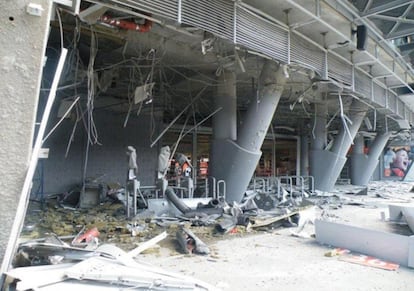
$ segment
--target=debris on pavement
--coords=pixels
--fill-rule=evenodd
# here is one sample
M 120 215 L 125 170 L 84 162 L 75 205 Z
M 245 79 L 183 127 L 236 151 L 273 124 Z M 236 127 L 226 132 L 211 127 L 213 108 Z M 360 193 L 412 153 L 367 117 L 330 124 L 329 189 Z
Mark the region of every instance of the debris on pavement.
M 342 261 L 353 263 L 366 266 L 378 268 L 386 270 L 396 271 L 399 267 L 399 265 L 397 264 L 381 260 L 377 258 L 360 254 L 356 254 L 348 253 L 348 254 L 341 255 L 338 259 Z
M 350 251 L 346 249 L 340 248 L 335 248 L 325 253 L 324 256 L 328 257 L 332 257 L 341 255 L 345 254 L 350 253 Z
M 388 205 L 389 211 L 389 217 L 388 221 L 392 223 L 403 225 L 408 225 L 408 226 L 413 233 L 414 233 L 414 206 L 411 204 L 390 204 Z M 385 218 L 385 214 L 383 214 L 383 220 L 387 220 Z
M 87 251 L 85 256 L 76 262 L 61 264 L 54 266 L 44 266 L 15 268 L 7 272 L 6 288 L 15 288 L 15 290 L 56 290 L 60 288 L 75 288 L 78 290 L 99 290 L 99 288 L 103 288 L 103 284 L 110 284 L 119 288 L 138 288 L 164 290 L 218 290 L 217 288 L 202 281 L 137 262 L 132 258 L 136 253 L 127 253 L 113 245 L 102 245 L 93 252 Z M 60 249 L 64 253 L 70 252 L 72 248 Z
M 353 254 L 350 250 L 341 248 L 335 248 L 324 254 L 327 257 L 338 257 L 338 260 L 357 264 L 387 270 L 391 270 L 393 271 L 398 269 L 399 265 L 397 264 L 381 260 L 375 257 L 363 255 L 364 254 Z
M 61 278 L 66 278 L 65 283 L 79 284 L 79 278 L 86 278 L 98 285 L 111 281 L 125 288 L 136 286 L 158 286 L 160 290 L 166 290 L 172 286 L 192 290 L 196 285 L 187 280 L 182 281 L 171 278 L 158 277 L 146 271 L 137 275 L 135 268 L 142 268 L 136 265 L 135 259 L 145 252 L 156 254 L 160 251 L 160 246 L 169 249 L 171 255 L 177 255 L 177 241 L 181 252 L 188 254 L 201 254 L 213 259 L 216 254 L 209 248 L 210 242 L 229 235 L 243 235 L 289 227 L 287 234 L 295 237 L 306 238 L 315 238 L 322 242 L 339 247 L 345 247 L 356 252 L 366 253 L 371 256 L 365 264 L 379 263 L 390 267 L 392 259 L 377 252 L 366 252 L 347 244 L 347 240 L 341 239 L 341 243 L 326 241 L 321 232 L 319 218 L 341 220 L 334 212 L 345 207 L 375 207 L 404 197 L 381 197 L 380 191 L 368 189 L 366 194 L 358 195 L 360 188 L 354 191 L 347 189 L 335 193 L 321 193 L 316 191 L 307 195 L 291 195 L 285 189 L 280 197 L 272 193 L 250 190 L 240 202 L 227 202 L 221 197 L 197 199 L 179 197 L 173 188 L 166 187 L 165 195 L 158 198 L 164 205 L 161 211 L 139 205 L 136 216 L 126 217 L 124 190 L 117 185 L 110 185 L 106 200 L 93 207 L 82 209 L 66 202 L 62 204 L 60 200 L 53 198 L 46 201 L 46 208 L 41 211 L 34 209 L 31 215 L 27 216 L 19 248 L 10 274 L 23 278 L 19 285 L 24 286 L 41 286 L 42 282 L 32 284 L 20 273 L 19 269 L 33 267 L 34 272 L 55 273 L 46 284 L 63 284 Z M 406 222 L 403 216 L 410 216 L 400 208 L 396 208 L 388 221 Z M 343 257 L 345 253 L 338 248 L 324 255 Z M 408 261 L 395 260 L 398 264 L 411 266 Z M 358 261 L 355 256 L 342 259 Z M 118 282 L 122 270 L 124 275 L 122 282 Z M 102 269 L 92 271 L 94 267 L 102 266 Z M 375 258 L 385 258 L 384 263 Z M 402 203 L 399 207 L 408 206 Z M 333 227 L 341 229 L 340 225 Z
M 147 241 L 146 241 L 141 244 L 136 248 L 128 252 L 129 255 L 134 258 L 135 257 L 139 254 L 147 250 L 166 238 L 168 235 L 166 231 L 165 231 L 160 234 Z
M 317 219 L 315 222 L 315 228 L 316 240 L 320 243 L 337 247 L 349 249 L 349 250 L 388 261 L 394 262 L 404 266 L 414 267 L 412 250 L 414 247 L 414 241 L 411 236 L 407 236 L 364 228 L 354 226 L 347 224 L 337 223 L 325 220 Z
M 210 250 L 206 244 L 190 230 L 186 228 L 181 228 L 177 231 L 176 235 L 177 239 L 181 248 L 186 254 L 195 254 L 208 255 L 210 252 Z
M 86 246 L 90 244 L 91 242 L 97 244 L 98 244 L 98 238 L 100 234 L 97 228 L 93 227 L 87 230 L 86 231 L 84 226 L 82 229 L 76 236 L 73 240 L 71 244 L 74 246 Z

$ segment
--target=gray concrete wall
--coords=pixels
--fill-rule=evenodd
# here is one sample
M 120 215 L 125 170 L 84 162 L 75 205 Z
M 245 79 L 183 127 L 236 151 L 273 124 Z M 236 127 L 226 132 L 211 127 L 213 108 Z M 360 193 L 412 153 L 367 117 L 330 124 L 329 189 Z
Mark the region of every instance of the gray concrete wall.
M 2 41 L 0 47 L 0 71 L 1 75 L 0 82 L 0 133 L 1 137 L 0 150 L 0 193 L 1 197 L 0 210 L 0 223 L 1 227 L 0 238 L 0 260 L 3 260 L 4 254 L 18 202 L 21 193 L 31 151 L 35 115 L 40 83 L 43 59 L 49 22 L 50 0 L 1 0 L 0 5 L 0 33 Z M 40 3 L 45 10 L 40 18 L 26 14 L 26 7 L 28 3 Z
M 153 185 L 155 181 L 158 158 L 158 146 L 150 147 L 150 119 L 148 115 L 141 114 L 138 118 L 130 117 L 126 128 L 123 127 L 125 115 L 108 111 L 97 111 L 93 114 L 98 133 L 98 139 L 101 144 L 90 146 L 89 151 L 86 177 L 102 178 L 98 182 L 118 182 L 124 185 L 128 168 L 128 158 L 126 154 L 126 149 L 129 144 L 137 149 L 138 178 L 142 185 Z M 80 123 L 78 124 L 74 141 L 71 145 L 67 159 L 65 154 L 74 123 L 73 120 L 65 119 L 58 129 L 46 142 L 44 146 L 49 148 L 49 158 L 43 161 L 44 171 L 44 190 L 45 194 L 61 193 L 68 191 L 76 185 L 82 184 L 86 147 L 86 132 L 84 126 Z M 49 127 L 58 121 L 56 114 L 52 114 Z

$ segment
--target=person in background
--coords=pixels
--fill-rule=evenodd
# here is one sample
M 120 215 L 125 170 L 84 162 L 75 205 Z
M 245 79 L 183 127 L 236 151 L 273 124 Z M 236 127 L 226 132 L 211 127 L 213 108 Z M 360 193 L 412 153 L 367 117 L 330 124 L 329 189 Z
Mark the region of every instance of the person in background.
M 391 165 L 393 162 L 396 156 L 395 152 L 393 151 L 391 147 L 388 147 L 386 152 L 384 156 L 384 176 L 388 177 L 391 176 Z
M 392 175 L 400 177 L 404 177 L 410 163 L 408 153 L 403 147 L 395 152 L 395 157 L 391 166 Z

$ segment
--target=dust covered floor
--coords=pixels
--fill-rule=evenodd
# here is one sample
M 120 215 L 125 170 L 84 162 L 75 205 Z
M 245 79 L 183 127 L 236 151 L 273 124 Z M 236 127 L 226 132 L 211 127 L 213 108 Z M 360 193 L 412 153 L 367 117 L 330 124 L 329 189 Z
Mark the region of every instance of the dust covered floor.
M 59 208 L 49 204 L 44 212 L 32 206 L 29 210 L 21 240 L 40 239 L 49 231 L 71 240 L 84 225 L 86 229 L 97 227 L 100 233 L 99 244 L 110 243 L 128 251 L 164 231 L 168 232 L 168 237 L 158 244 L 138 256 L 138 261 L 147 263 L 202 280 L 223 290 L 395 290 L 411 290 L 414 283 L 414 270 L 401 266 L 395 271 L 391 271 L 340 261 L 337 256 L 328 257 L 324 255 L 333 247 L 318 244 L 313 236 L 314 228 L 313 223 L 307 223 L 299 234 L 296 226 L 278 223 L 255 229 L 238 226 L 232 231 L 225 234 L 220 234 L 214 231 L 214 226 L 193 226 L 185 225 L 210 247 L 210 255 L 184 254 L 177 241 L 176 234 L 179 225 L 175 223 L 158 225 L 151 217 L 141 217 L 132 221 L 125 218 L 121 204 L 106 203 L 96 208 L 85 211 Z M 406 203 L 413 206 L 414 195 L 411 191 L 413 184 L 394 181 L 372 182 L 368 188 L 367 195 L 356 195 L 360 189 L 349 185 L 339 185 L 332 193 L 321 193 L 316 197 L 309 197 L 316 205 L 300 215 L 309 221 L 319 217 L 342 223 L 348 223 L 356 226 L 406 235 L 413 235 L 408 227 L 389 223 L 380 219 L 388 213 L 388 203 Z
M 168 249 L 161 247 L 158 253 L 141 255 L 140 260 L 174 271 L 198 278 L 215 285 L 223 290 L 317 290 L 321 291 L 344 290 L 385 290 L 412 290 L 414 282 L 414 270 L 401 266 L 395 271 L 391 271 L 340 261 L 337 256 L 331 257 L 324 256 L 332 247 L 319 244 L 314 238 L 294 237 L 295 228 L 281 227 L 260 232 L 253 235 L 235 234 L 228 235 L 210 244 L 212 251 L 210 256 L 178 255 L 171 254 Z M 326 193 L 324 209 L 317 208 L 316 218 L 323 213 L 335 221 L 378 230 L 408 235 L 413 235 L 407 226 L 401 226 L 390 224 L 381 220 L 381 212 L 388 213 L 387 204 L 392 203 L 405 203 L 412 204 L 414 193 L 410 192 L 414 184 L 389 181 L 371 183 L 368 190 L 368 195 L 362 196 L 352 194 L 355 187 L 345 185 L 337 187 L 333 193 Z M 313 233 L 315 227 L 311 224 L 307 224 L 303 231 L 309 234 Z M 338 203 L 340 197 L 343 204 Z

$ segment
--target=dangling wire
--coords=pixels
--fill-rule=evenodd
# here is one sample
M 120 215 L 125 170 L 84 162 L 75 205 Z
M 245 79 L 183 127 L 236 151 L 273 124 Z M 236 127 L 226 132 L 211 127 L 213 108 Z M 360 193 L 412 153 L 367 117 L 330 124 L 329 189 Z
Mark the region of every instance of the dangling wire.
M 149 85 L 147 84 L 152 83 L 154 71 L 155 63 L 155 49 L 152 49 L 148 52 L 147 59 L 150 59 L 151 57 L 151 69 L 149 73 L 145 82 L 145 85 Z
M 315 131 L 317 119 L 316 121 L 316 117 L 317 118 L 316 114 L 316 110 L 314 110 L 314 120 L 312 130 L 312 135 L 313 139 L 316 139 Z
M 78 78 L 79 67 L 80 63 L 83 67 L 79 53 L 78 46 L 81 34 L 81 28 L 80 21 L 77 17 L 76 19 L 76 23 L 74 31 L 73 42 L 73 49 L 75 57 L 75 83 L 77 82 Z M 71 145 L 74 140 L 74 136 L 76 131 L 78 122 L 82 120 L 86 130 L 86 124 L 83 118 L 80 102 L 78 102 L 75 107 L 76 111 L 76 119 L 70 136 L 68 142 L 65 153 L 65 158 L 67 158 L 70 150 Z M 78 96 L 78 86 L 77 84 L 74 88 L 75 96 Z
M 133 88 L 135 84 L 134 85 L 133 80 L 135 80 L 134 75 L 134 68 L 131 68 L 129 74 L 129 79 L 130 81 L 128 85 L 128 100 L 129 106 L 128 110 L 123 126 L 125 128 L 129 119 L 130 114 L 134 103 Z
M 60 13 L 58 8 L 56 6 L 56 13 L 58 17 L 60 32 L 61 49 L 65 48 L 64 47 L 63 32 L 63 27 Z
M 96 127 L 93 116 L 94 105 L 96 85 L 95 75 L 94 68 L 95 59 L 97 54 L 98 46 L 97 42 L 96 33 L 91 28 L 91 42 L 90 55 L 88 67 L 87 71 L 88 83 L 87 109 L 88 142 L 91 144 L 97 144 L 101 145 L 98 140 L 98 135 Z
M 97 42 L 96 35 L 91 26 L 91 41 L 89 62 L 87 71 L 88 83 L 88 91 L 86 111 L 87 111 L 87 140 L 85 154 L 85 158 L 83 172 L 83 181 L 82 192 L 85 192 L 86 180 L 87 166 L 88 162 L 89 150 L 90 145 L 97 144 L 101 145 L 98 141 L 97 129 L 95 125 L 93 116 L 94 104 L 95 92 L 96 88 L 95 79 L 94 64 L 97 53 L 98 47 Z
M 146 82 L 145 80 L 144 88 L 147 88 L 147 86 L 151 86 L 150 91 L 151 89 L 151 93 L 150 100 L 146 101 L 151 103 L 150 114 L 151 117 L 150 122 L 150 141 L 153 141 L 153 137 L 155 133 L 155 127 L 154 108 L 154 104 L 152 101 L 153 96 L 152 95 L 152 87 L 153 79 L 155 64 L 155 57 L 156 57 L 155 53 L 155 49 L 151 49 L 147 55 L 147 59 L 152 58 L 151 66 L 151 70 L 147 77 Z

